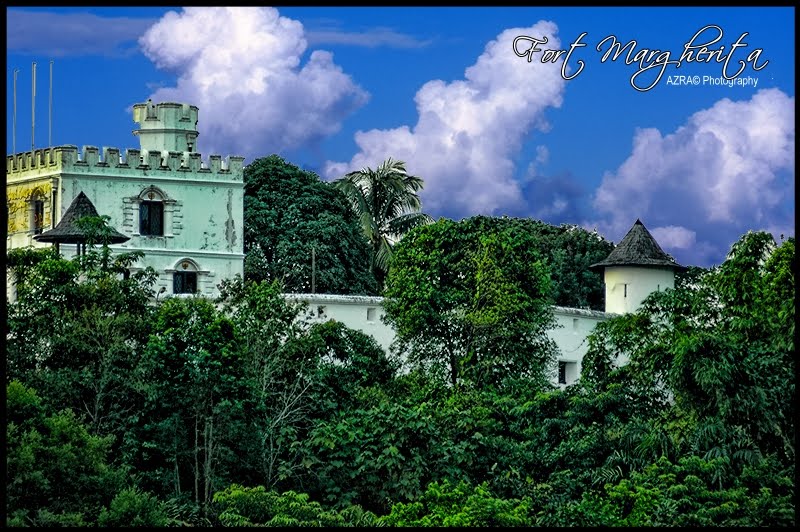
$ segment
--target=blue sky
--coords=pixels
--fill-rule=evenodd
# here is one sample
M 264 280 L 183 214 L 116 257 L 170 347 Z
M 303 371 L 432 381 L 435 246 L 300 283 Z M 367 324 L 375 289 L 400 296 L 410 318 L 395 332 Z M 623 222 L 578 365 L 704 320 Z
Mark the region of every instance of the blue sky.
M 36 61 L 35 148 L 65 144 L 137 148 L 130 106 L 147 100 L 188 102 L 200 107 L 198 150 L 204 155 L 243 155 L 247 161 L 274 153 L 329 180 L 391 157 L 405 161 L 409 171 L 424 178 L 423 207 L 429 214 L 457 219 L 477 214 L 519 216 L 584 226 L 617 243 L 639 217 L 667 251 L 683 264 L 706 266 L 721 263 L 731 244 L 748 230 L 769 230 L 777 237 L 795 235 L 795 8 L 585 7 L 434 7 L 43 8 L 11 7 L 7 9 L 7 153 L 31 149 L 32 63 Z M 13 70 L 17 69 L 16 131 L 13 127 Z M 626 47 L 615 60 L 611 49 L 614 41 Z M 48 103 L 52 60 L 53 106 Z M 535 39 L 540 50 L 527 53 Z

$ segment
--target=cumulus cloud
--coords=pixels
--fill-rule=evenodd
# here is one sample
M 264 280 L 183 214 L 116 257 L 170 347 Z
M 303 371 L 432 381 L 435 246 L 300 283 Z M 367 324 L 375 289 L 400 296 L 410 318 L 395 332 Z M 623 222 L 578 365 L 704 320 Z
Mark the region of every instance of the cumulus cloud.
M 618 242 L 638 217 L 650 227 L 664 248 L 690 264 L 708 266 L 724 257 L 730 245 L 749 229 L 771 231 L 776 235 L 794 233 L 794 203 L 795 123 L 794 98 L 777 89 L 760 90 L 749 100 L 733 101 L 727 98 L 691 116 L 683 126 L 665 136 L 655 129 L 640 129 L 634 137 L 632 153 L 615 172 L 607 173 L 594 196 L 593 205 L 599 220 L 583 224 L 597 227 L 610 239 Z
M 488 214 L 519 208 L 523 200 L 519 184 L 513 177 L 515 167 L 513 159 L 533 129 L 546 130 L 545 110 L 560 106 L 565 83 L 561 76 L 560 63 L 525 62 L 515 54 L 512 47 L 513 39 L 521 34 L 548 38 L 548 48 L 560 49 L 556 24 L 541 21 L 532 27 L 507 29 L 489 43 L 475 63 L 466 69 L 464 79 L 448 82 L 433 79 L 422 86 L 415 96 L 418 119 L 414 126 L 405 125 L 392 129 L 358 131 L 355 140 L 360 151 L 348 162 L 327 162 L 323 174 L 331 179 L 366 166 L 375 167 L 389 157 L 406 161 L 408 171 L 425 179 L 425 187 L 421 195 L 426 212 L 456 217 L 477 214 Z
M 276 9 L 265 7 L 188 7 L 179 12 L 168 12 L 139 39 L 142 50 L 157 67 L 178 74 L 177 86 L 157 89 L 151 97 L 154 101 L 190 102 L 200 107 L 198 150 L 204 153 L 243 155 L 252 158 L 316 143 L 323 138 L 340 130 L 342 121 L 367 101 L 368 95 L 334 61 L 331 53 L 318 50 L 312 52 L 304 65 L 300 62 L 308 45 L 301 22 L 280 16 Z

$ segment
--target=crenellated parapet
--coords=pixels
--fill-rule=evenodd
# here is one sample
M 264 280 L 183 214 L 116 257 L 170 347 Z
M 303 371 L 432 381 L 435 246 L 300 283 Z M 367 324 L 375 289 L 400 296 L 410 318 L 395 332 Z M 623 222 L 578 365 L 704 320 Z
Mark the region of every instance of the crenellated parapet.
M 156 172 L 155 176 L 188 178 L 196 174 L 206 179 L 214 175 L 218 179 L 224 180 L 243 181 L 244 156 L 229 156 L 223 159 L 221 155 L 210 155 L 207 162 L 202 160 L 202 154 L 190 152 L 143 150 L 130 148 L 125 150 L 124 154 L 117 148 L 105 147 L 101 150 L 94 146 L 84 146 L 81 153 L 75 145 L 65 145 L 14 154 L 7 157 L 7 179 L 28 174 L 33 170 L 56 171 L 66 173 L 88 173 L 109 172 L 113 174 L 121 172 L 129 175 L 133 172 Z
M 77 147 L 72 145 L 61 146 L 42 148 L 26 152 L 22 152 L 7 156 L 7 175 L 39 169 L 46 170 L 51 170 L 57 168 L 62 159 L 62 152 L 66 150 L 73 150 L 77 151 Z

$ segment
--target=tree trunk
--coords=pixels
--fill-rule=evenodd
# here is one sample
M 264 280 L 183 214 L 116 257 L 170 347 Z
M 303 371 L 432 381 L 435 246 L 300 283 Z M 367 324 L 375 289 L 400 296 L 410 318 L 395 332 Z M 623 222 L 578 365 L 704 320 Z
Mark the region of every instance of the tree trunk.
M 199 468 L 199 439 L 198 416 L 199 415 L 195 414 L 195 426 L 194 463 L 194 486 L 195 502 L 199 505 L 199 479 L 200 475 Z

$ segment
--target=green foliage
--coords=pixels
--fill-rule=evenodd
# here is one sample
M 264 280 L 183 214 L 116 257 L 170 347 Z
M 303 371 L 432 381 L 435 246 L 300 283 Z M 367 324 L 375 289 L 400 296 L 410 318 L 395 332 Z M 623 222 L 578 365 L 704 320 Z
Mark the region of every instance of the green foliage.
M 392 259 L 393 243 L 399 240 L 411 229 L 434 222 L 430 216 L 421 212 L 421 203 L 418 193 L 423 187 L 423 178 L 407 174 L 404 162 L 389 158 L 375 169 L 367 168 L 352 172 L 333 182 L 334 186 L 343 192 L 359 220 L 363 231 L 372 248 L 372 269 L 378 282 L 378 286 L 382 287 Z
M 788 471 L 775 471 L 773 462 L 763 462 L 759 472 L 749 467 L 728 486 L 719 486 L 720 470 L 725 468 L 725 458 L 705 460 L 695 456 L 681 458 L 675 465 L 664 457 L 641 472 L 633 472 L 630 479 L 623 479 L 615 484 L 606 484 L 604 494 L 588 493 L 579 505 L 575 506 L 576 522 L 598 526 L 716 526 L 733 527 L 744 526 L 789 527 L 795 525 L 792 472 Z M 758 479 L 757 486 L 747 486 L 748 478 L 752 478 L 755 472 Z
M 761 455 L 775 452 L 794 460 L 794 320 L 793 239 L 777 248 L 770 234 L 749 232 L 733 245 L 727 260 L 720 266 L 698 277 L 693 285 L 652 294 L 637 315 L 616 318 L 598 327 L 599 338 L 591 343 L 589 362 L 596 360 L 598 351 L 606 353 L 601 358 L 623 352 L 630 356 L 630 372 L 652 388 L 666 388 L 671 391 L 678 406 L 698 422 L 694 445 L 708 456 L 727 456 L 741 463 L 753 463 Z
M 245 279 L 257 281 L 280 281 L 287 292 L 308 293 L 312 292 L 312 248 L 315 262 L 315 288 L 318 293 L 353 294 L 376 294 L 378 288 L 370 268 L 371 251 L 355 216 L 342 193 L 313 173 L 300 169 L 275 155 L 257 159 L 245 167 L 244 223 Z
M 17 298 L 8 308 L 6 365 L 8 378 L 20 380 L 40 391 L 44 401 L 58 409 L 69 408 L 88 422 L 96 431 L 121 436 L 125 431 L 125 419 L 130 408 L 130 373 L 137 362 L 141 346 L 146 342 L 152 311 L 149 302 L 153 280 L 152 270 L 123 279 L 116 268 L 135 260 L 134 256 L 117 256 L 104 271 L 92 257 L 108 252 L 105 246 L 100 252 L 90 248 L 85 256 L 72 260 L 61 259 L 51 248 L 38 250 L 26 249 L 12 250 L 9 254 L 10 266 L 17 283 Z
M 546 329 L 554 324 L 549 299 L 551 284 L 541 257 L 530 244 L 531 236 L 516 225 L 496 230 L 480 216 L 458 222 L 443 219 L 412 231 L 397 245 L 394 262 L 387 279 L 385 308 L 388 321 L 394 326 L 402 349 L 407 351 L 411 362 L 441 375 L 448 371 L 451 384 L 468 383 L 473 386 L 496 385 L 513 376 L 538 376 L 542 384 L 547 382 L 546 369 L 552 365 L 556 347 L 546 334 Z
M 508 527 L 533 526 L 529 515 L 530 507 L 530 500 L 498 499 L 492 495 L 486 483 L 474 487 L 463 481 L 454 484 L 446 479 L 440 483 L 436 482 L 430 484 L 418 502 L 393 504 L 390 514 L 381 518 L 382 523 L 390 526 L 447 527 Z
M 147 490 L 159 494 L 188 492 L 197 504 L 209 503 L 216 485 L 227 480 L 229 469 L 238 467 L 237 450 L 240 439 L 239 434 L 247 429 L 241 421 L 249 389 L 242 386 L 243 367 L 235 349 L 235 329 L 231 320 L 221 314 L 210 300 L 199 298 L 169 298 L 158 307 L 153 322 L 153 330 L 136 371 L 136 392 L 144 398 L 140 413 L 142 422 L 126 438 L 126 450 L 142 475 Z
M 82 526 L 95 521 L 98 510 L 121 487 L 125 477 L 124 470 L 111 467 L 109 458 L 113 437 L 94 437 L 69 409 L 48 415 L 42 407 L 35 390 L 14 381 L 7 385 L 8 423 L 6 427 L 7 467 L 6 500 L 10 524 L 29 526 Z
M 280 494 L 273 491 L 268 491 L 262 486 L 249 488 L 234 484 L 214 495 L 214 504 L 218 512 L 218 519 L 222 526 L 229 527 L 255 526 L 284 527 L 320 526 L 325 527 L 381 526 L 376 517 L 369 512 L 365 512 L 358 507 L 350 507 L 340 512 L 323 508 L 318 502 L 309 500 L 309 495 L 290 491 Z
M 339 322 L 330 320 L 326 322 L 313 324 L 303 342 L 298 342 L 296 348 L 302 348 L 315 355 L 317 369 L 313 379 L 319 417 L 360 406 L 359 395 L 362 390 L 374 386 L 379 388 L 389 385 L 398 370 L 398 363 L 389 359 L 374 338 L 360 331 L 350 329 Z
M 140 492 L 135 488 L 128 488 L 117 494 L 111 502 L 108 508 L 103 508 L 98 517 L 98 526 L 107 527 L 165 527 L 171 523 L 165 511 L 164 504 L 150 494 Z
M 544 344 L 537 343 L 548 321 L 549 297 L 569 275 L 553 271 L 557 253 L 544 247 L 576 237 L 571 252 L 596 262 L 604 243 L 585 231 L 556 228 L 535 222 L 479 217 L 458 222 L 444 220 L 413 230 L 398 244 L 389 284 L 396 297 L 387 299 L 414 362 L 401 373 L 372 338 L 332 321 L 311 326 L 298 320 L 303 306 L 285 300 L 280 282 L 231 280 L 221 284 L 221 299 L 174 298 L 153 302 L 146 277 L 126 279 L 91 248 L 86 260 L 66 261 L 49 250 L 11 250 L 8 261 L 18 281 L 19 300 L 10 306 L 7 330 L 7 526 L 794 526 L 794 239 L 775 244 L 766 234 L 746 234 L 719 268 L 687 272 L 672 290 L 653 295 L 639 312 L 608 320 L 594 330 L 580 382 L 559 391 L 543 384 Z M 586 279 L 575 281 L 574 293 L 588 301 L 595 290 Z M 450 381 L 451 355 L 456 355 L 457 387 Z

